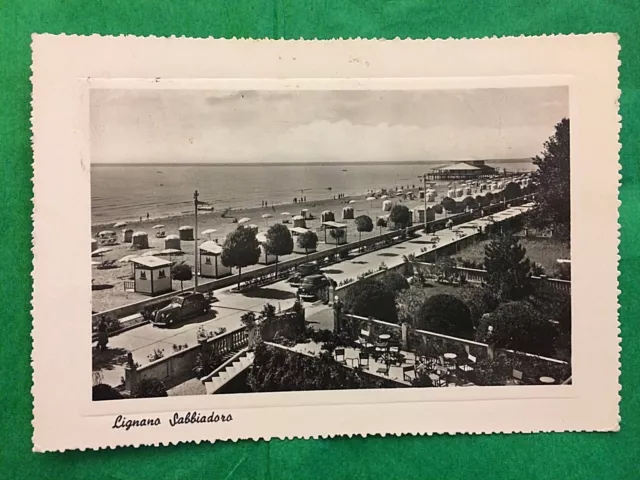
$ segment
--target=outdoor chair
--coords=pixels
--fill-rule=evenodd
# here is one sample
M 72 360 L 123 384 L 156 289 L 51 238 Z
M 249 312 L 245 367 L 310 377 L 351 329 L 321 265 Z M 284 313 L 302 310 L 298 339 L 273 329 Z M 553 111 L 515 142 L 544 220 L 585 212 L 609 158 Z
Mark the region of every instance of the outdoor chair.
M 361 352 L 360 351 L 358 360 L 359 364 L 361 367 L 366 363 L 367 369 L 369 366 L 370 359 L 368 354 L 366 353 Z
M 447 384 L 446 377 L 439 375 L 436 373 L 430 373 L 429 376 L 434 387 L 443 387 L 447 386 Z
M 458 367 L 459 369 L 465 373 L 469 373 L 474 371 L 475 369 L 475 364 L 477 360 L 477 358 L 469 353 L 467 359 L 462 360 Z
M 403 376 L 403 380 L 409 382 L 410 382 L 417 377 L 416 376 L 415 366 L 404 366 L 403 368 L 402 366 Z M 407 373 L 413 372 L 413 378 Z
M 334 351 L 336 361 L 342 363 L 346 363 L 345 353 L 345 349 L 343 348 L 336 348 Z

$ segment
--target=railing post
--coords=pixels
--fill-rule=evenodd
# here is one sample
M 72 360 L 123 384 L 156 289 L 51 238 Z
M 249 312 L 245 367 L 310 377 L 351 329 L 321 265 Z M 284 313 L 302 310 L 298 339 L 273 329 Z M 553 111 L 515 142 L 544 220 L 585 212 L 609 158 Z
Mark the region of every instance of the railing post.
M 334 300 L 333 308 L 334 322 L 334 326 L 333 330 L 335 334 L 339 333 L 343 330 L 342 307 L 342 303 L 337 295 Z
M 410 325 L 405 322 L 401 324 L 401 341 L 402 349 L 406 351 L 408 351 L 409 345 L 409 333 Z
M 127 352 L 127 363 L 125 366 L 125 388 L 133 395 L 136 389 L 138 381 L 138 377 L 137 366 L 135 363 L 131 352 Z

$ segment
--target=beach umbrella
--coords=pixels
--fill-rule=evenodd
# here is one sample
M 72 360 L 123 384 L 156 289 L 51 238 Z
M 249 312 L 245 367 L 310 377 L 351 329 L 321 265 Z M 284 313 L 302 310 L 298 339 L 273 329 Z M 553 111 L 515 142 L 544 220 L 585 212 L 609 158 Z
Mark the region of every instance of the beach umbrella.
M 110 230 L 104 230 L 106 231 L 102 231 L 98 234 L 100 237 L 105 236 L 110 236 L 115 235 L 115 232 Z
M 112 251 L 112 248 L 106 247 L 102 247 L 97 249 L 92 252 L 92 256 L 94 256 L 99 255 L 101 258 L 103 254 Z
M 118 260 L 119 263 L 128 263 L 132 262 L 135 258 L 138 258 L 138 255 L 128 255 L 124 257 L 123 257 Z
M 285 216 L 289 216 L 292 214 L 289 212 L 282 212 L 281 215 Z
M 183 252 L 181 251 L 182 250 L 169 248 L 170 249 L 165 249 L 159 252 L 159 255 L 169 255 L 169 260 L 172 261 L 172 256 L 177 254 L 181 254 Z
M 238 224 L 242 224 L 246 223 L 250 221 L 250 218 L 244 217 L 238 220 Z
M 207 229 L 201 232 L 202 235 L 207 235 L 209 238 L 210 240 L 210 235 L 218 231 L 215 229 Z
M 126 226 L 128 224 L 125 222 L 121 221 L 114 224 L 114 228 L 118 228 Z
M 100 263 L 102 262 L 95 261 L 91 261 L 91 265 L 93 266 L 102 264 Z
M 157 255 L 161 252 L 152 250 L 153 251 L 149 251 L 142 254 L 141 256 L 145 257 L 148 256 L 152 256 Z
M 268 213 L 264 213 L 266 214 L 261 215 L 261 218 L 265 219 L 266 223 L 267 227 L 268 225 L 268 219 L 273 217 L 272 216 L 272 215 Z
M 383 200 L 385 200 L 389 198 L 389 196 L 387 195 L 382 195 L 380 198 Z
M 155 225 L 151 228 L 156 229 L 165 228 L 165 225 L 161 224 L 157 224 L 159 225 Z
M 372 206 L 372 205 L 371 201 L 372 202 L 376 200 L 376 197 L 370 196 L 365 199 L 370 202 L 370 206 Z
M 248 227 L 249 228 L 257 230 L 259 229 L 259 226 L 255 224 L 249 224 Z
M 356 202 L 356 200 L 351 200 L 350 199 L 349 204 L 355 204 Z

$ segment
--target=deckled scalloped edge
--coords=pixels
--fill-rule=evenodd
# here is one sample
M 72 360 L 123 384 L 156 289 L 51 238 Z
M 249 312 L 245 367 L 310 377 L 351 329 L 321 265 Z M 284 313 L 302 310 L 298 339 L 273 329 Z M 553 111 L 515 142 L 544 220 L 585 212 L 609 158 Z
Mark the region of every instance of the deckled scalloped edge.
M 32 86 L 35 73 L 33 61 L 33 43 L 36 36 L 159 39 L 214 40 L 231 42 L 304 43 L 332 43 L 337 41 L 351 43 L 388 43 L 392 42 L 413 43 L 431 42 L 440 43 L 498 40 L 528 38 L 585 37 L 615 35 L 617 51 L 616 86 L 617 96 L 616 100 L 617 114 L 617 183 L 616 236 L 616 307 L 616 322 L 617 340 L 616 344 L 618 385 L 617 401 L 618 417 L 616 432 L 620 430 L 620 406 L 622 386 L 620 382 L 621 368 L 620 358 L 622 346 L 619 297 L 621 293 L 619 282 L 620 246 L 620 190 L 622 178 L 622 166 L 620 162 L 622 117 L 620 113 L 620 99 L 622 93 L 620 87 L 620 36 L 614 32 L 595 32 L 583 34 L 568 34 L 512 35 L 502 36 L 429 38 L 417 39 L 397 36 L 391 39 L 384 38 L 342 37 L 327 39 L 305 39 L 301 37 L 297 39 L 236 37 L 189 37 L 185 35 L 158 36 L 154 35 L 143 36 L 126 34 L 115 35 L 85 34 L 51 34 L 44 32 L 31 34 L 31 46 L 32 58 L 29 80 Z M 55 452 L 97 450 L 111 450 L 122 447 L 159 446 L 224 442 L 257 441 L 305 439 L 324 439 L 341 437 L 356 438 L 396 436 L 472 435 L 558 433 L 594 432 L 593 430 L 577 429 L 489 429 L 471 432 L 459 430 L 433 430 L 407 429 L 391 433 L 373 432 L 355 433 L 347 431 L 338 431 L 332 434 L 320 435 L 263 436 L 222 436 L 216 439 L 203 438 L 185 441 L 132 442 L 112 444 L 96 447 L 86 447 L 51 449 L 39 447 L 35 442 L 35 366 L 34 355 L 36 344 L 34 333 L 35 289 L 36 285 L 35 268 L 35 237 L 32 229 L 31 245 L 32 261 L 32 287 L 31 304 L 32 328 L 30 334 L 33 344 L 30 359 L 32 385 L 30 390 L 32 398 L 32 443 L 34 452 Z M 35 137 L 33 112 L 35 99 L 32 88 L 30 106 L 30 121 L 32 161 L 33 173 L 31 180 L 33 195 L 31 199 L 32 209 L 31 220 L 35 221 L 35 202 L 37 169 L 35 163 Z

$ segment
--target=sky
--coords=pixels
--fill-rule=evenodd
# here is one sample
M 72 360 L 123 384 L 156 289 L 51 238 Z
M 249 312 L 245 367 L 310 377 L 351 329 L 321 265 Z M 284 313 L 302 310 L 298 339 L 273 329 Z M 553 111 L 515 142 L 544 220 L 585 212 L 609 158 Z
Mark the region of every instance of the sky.
M 90 100 L 91 158 L 94 163 L 213 163 L 396 162 L 520 159 L 532 157 L 541 152 L 544 142 L 553 134 L 555 124 L 569 115 L 567 87 L 535 87 L 528 88 L 452 90 L 326 91 L 283 91 L 145 90 L 101 89 L 92 91 Z

